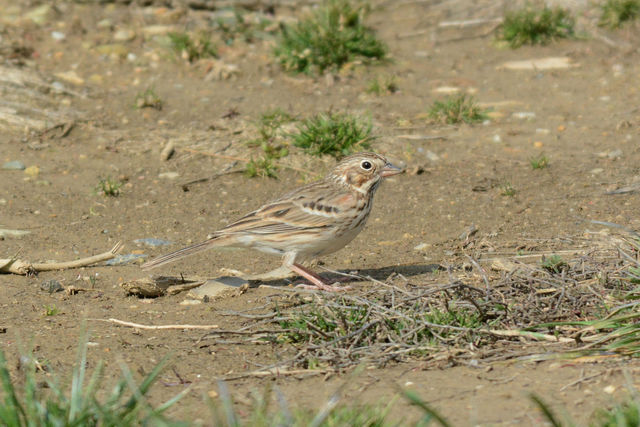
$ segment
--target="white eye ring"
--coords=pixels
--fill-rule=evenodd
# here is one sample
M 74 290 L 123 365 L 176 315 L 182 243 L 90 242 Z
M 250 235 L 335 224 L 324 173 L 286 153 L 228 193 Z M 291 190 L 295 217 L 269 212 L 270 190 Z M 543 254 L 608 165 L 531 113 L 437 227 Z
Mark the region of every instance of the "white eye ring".
M 361 168 L 365 170 L 370 170 L 372 167 L 372 163 L 366 160 L 361 163 Z

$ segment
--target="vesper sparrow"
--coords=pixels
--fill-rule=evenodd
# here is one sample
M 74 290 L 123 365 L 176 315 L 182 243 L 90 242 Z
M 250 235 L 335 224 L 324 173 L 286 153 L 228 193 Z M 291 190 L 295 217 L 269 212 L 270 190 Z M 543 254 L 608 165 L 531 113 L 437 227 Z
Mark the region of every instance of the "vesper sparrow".
M 293 272 L 303 277 L 314 285 L 308 287 L 329 291 L 335 291 L 340 289 L 326 283 L 320 276 L 303 266 L 299 262 L 338 251 L 350 242 L 363 228 L 371 210 L 374 195 L 383 178 L 400 173 L 401 169 L 389 163 L 385 157 L 374 153 L 357 153 L 341 160 L 324 179 L 294 190 L 250 213 L 231 224 L 209 235 L 207 240 L 159 257 L 142 265 L 142 269 L 150 269 L 206 249 L 221 246 L 246 247 L 283 256 L 283 263 L 280 268 L 263 276 L 276 277 L 284 272 Z

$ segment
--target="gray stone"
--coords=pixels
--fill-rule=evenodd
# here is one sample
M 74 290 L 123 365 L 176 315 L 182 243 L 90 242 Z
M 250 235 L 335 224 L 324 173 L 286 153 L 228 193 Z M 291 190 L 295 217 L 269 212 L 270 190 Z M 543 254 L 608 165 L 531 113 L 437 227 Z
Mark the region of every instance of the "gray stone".
M 18 160 L 13 160 L 15 161 L 10 161 L 3 164 L 2 169 L 9 170 L 23 170 L 26 168 L 25 164 Z
M 64 288 L 60 283 L 59 281 L 53 279 L 51 280 L 45 281 L 40 285 L 40 289 L 49 293 L 59 292 L 64 290 Z
M 142 239 L 138 239 L 134 240 L 134 243 L 151 247 L 156 247 L 161 246 L 170 245 L 172 242 L 165 240 L 154 238 L 140 238 Z
M 132 263 L 138 260 L 138 259 L 142 259 L 148 256 L 144 254 L 127 254 L 125 255 L 119 255 L 107 261 L 105 265 L 115 266 L 124 265 Z
M 0 238 L 9 237 L 20 237 L 31 233 L 29 232 L 31 231 L 21 230 L 1 229 L 0 230 Z
M 225 276 L 208 280 L 202 285 L 189 291 L 188 296 L 190 298 L 206 301 L 211 298 L 223 297 L 225 293 L 237 290 L 244 286 L 248 286 L 249 282 L 246 280 L 239 277 L 229 276 Z

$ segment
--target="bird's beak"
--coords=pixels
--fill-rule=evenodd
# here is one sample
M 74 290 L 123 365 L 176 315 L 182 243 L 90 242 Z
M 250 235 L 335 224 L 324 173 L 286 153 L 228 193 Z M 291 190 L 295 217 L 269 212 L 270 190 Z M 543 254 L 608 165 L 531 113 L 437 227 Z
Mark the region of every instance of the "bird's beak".
M 403 169 L 400 168 L 391 164 L 392 163 L 387 163 L 383 169 L 382 168 L 381 176 L 384 177 L 389 177 L 403 172 Z

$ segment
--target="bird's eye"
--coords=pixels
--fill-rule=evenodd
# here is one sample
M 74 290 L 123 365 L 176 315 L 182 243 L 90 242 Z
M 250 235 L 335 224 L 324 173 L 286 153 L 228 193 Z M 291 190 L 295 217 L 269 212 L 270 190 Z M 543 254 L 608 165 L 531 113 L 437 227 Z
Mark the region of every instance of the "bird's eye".
M 372 164 L 368 161 L 363 161 L 361 164 L 362 169 L 366 170 L 370 170 L 372 168 Z

